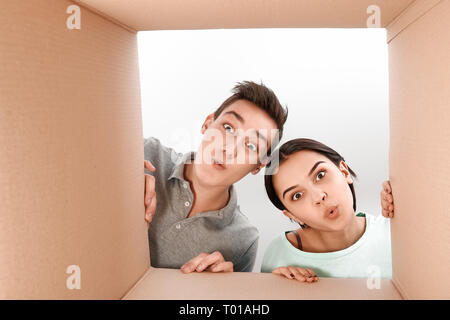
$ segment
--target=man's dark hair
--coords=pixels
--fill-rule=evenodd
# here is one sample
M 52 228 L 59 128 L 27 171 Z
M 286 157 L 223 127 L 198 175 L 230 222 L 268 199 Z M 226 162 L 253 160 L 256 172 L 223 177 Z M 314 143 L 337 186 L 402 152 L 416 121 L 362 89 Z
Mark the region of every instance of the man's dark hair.
M 279 131 L 279 136 L 278 141 L 280 141 L 282 137 L 284 125 L 287 119 L 288 112 L 287 107 L 283 108 L 274 92 L 262 83 L 260 84 L 250 81 L 243 81 L 236 84 L 232 90 L 233 95 L 226 99 L 214 113 L 214 119 L 217 119 L 224 109 L 234 102 L 241 99 L 246 100 L 254 104 L 259 108 L 266 112 L 275 122 Z M 269 156 L 271 149 L 276 146 L 271 146 L 268 151 Z
M 274 155 L 278 157 L 278 159 L 272 159 L 268 164 L 266 168 L 266 173 L 270 170 L 274 169 L 270 167 L 272 163 L 278 163 L 279 167 L 289 156 L 300 151 L 305 150 L 313 151 L 323 155 L 329 159 L 334 164 L 338 167 L 341 161 L 345 161 L 341 155 L 334 150 L 322 143 L 311 139 L 300 138 L 298 139 L 294 139 L 284 143 Z M 265 186 L 268 197 L 274 206 L 281 210 L 285 210 L 285 207 L 277 195 L 273 185 L 273 175 L 271 174 L 265 174 Z M 353 208 L 356 212 L 356 198 L 353 184 L 352 182 L 349 186 L 353 199 Z M 347 165 L 350 175 L 356 178 L 355 172 Z M 299 225 L 303 228 L 308 227 L 305 225 Z

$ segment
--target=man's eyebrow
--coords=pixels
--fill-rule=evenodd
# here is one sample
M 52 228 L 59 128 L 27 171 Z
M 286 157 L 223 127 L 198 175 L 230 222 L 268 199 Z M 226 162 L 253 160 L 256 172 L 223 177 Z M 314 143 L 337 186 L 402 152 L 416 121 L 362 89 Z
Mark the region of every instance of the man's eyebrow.
M 312 168 L 308 174 L 309 177 L 311 174 L 312 174 L 319 164 L 324 163 L 326 162 L 324 161 L 318 161 Z
M 260 139 L 261 139 L 265 141 L 265 142 L 267 146 L 268 142 L 267 139 L 264 135 L 260 134 L 258 130 L 256 130 L 256 134 L 259 140 Z
M 256 130 L 256 135 L 258 138 L 259 139 L 264 140 L 264 141 L 266 144 L 267 148 L 269 148 L 269 142 L 268 142 L 266 137 L 262 134 L 261 133 L 260 135 L 258 130 Z
M 242 116 L 237 113 L 238 112 L 232 111 L 228 111 L 224 113 L 224 115 L 229 114 L 230 114 L 234 115 L 237 119 L 238 120 L 242 123 L 244 124 L 245 122 Z
M 297 187 L 299 185 L 296 185 L 292 186 L 286 189 L 283 193 L 283 200 L 284 198 L 286 193 L 293 189 Z

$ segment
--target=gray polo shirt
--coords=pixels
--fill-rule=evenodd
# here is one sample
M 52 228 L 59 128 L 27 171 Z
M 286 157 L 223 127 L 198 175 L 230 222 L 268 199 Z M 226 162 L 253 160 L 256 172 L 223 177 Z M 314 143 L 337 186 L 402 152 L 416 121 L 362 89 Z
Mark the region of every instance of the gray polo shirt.
M 152 174 L 145 168 L 146 173 L 155 176 L 155 184 L 157 199 L 157 207 L 149 229 L 149 241 L 152 267 L 179 268 L 188 261 L 202 252 L 211 253 L 217 250 L 221 252 L 226 261 L 233 261 L 234 271 L 251 272 L 254 265 L 258 242 L 258 230 L 251 224 L 246 216 L 238 208 L 236 191 L 232 185 L 229 190 L 231 196 L 226 206 L 219 210 L 203 212 L 187 219 L 193 200 L 193 194 L 189 182 L 184 179 L 184 166 L 187 161 L 194 158 L 195 153 L 191 152 L 185 154 L 177 153 L 173 149 L 163 146 L 158 139 L 150 137 L 144 140 L 144 148 L 145 160 L 150 160 L 157 170 Z

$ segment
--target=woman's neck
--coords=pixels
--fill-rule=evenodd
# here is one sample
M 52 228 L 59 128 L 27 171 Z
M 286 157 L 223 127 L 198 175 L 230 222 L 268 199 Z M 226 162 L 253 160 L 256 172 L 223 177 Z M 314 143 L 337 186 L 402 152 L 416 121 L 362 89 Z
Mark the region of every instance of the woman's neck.
M 308 245 L 305 251 L 309 251 L 308 246 L 311 252 L 330 252 L 337 251 L 345 249 L 349 247 L 355 243 L 361 238 L 365 231 L 366 225 L 366 221 L 365 217 L 361 217 L 353 216 L 350 222 L 343 230 L 337 231 L 332 231 L 310 230 L 310 235 L 312 235 L 308 237 Z
M 212 187 L 209 185 L 206 186 L 201 184 L 196 175 L 194 163 L 190 163 L 184 165 L 184 177 L 190 184 L 194 197 L 191 209 L 187 218 L 191 217 L 203 212 L 212 211 L 221 209 L 227 205 L 230 196 L 229 193 L 229 186 L 222 186 Z

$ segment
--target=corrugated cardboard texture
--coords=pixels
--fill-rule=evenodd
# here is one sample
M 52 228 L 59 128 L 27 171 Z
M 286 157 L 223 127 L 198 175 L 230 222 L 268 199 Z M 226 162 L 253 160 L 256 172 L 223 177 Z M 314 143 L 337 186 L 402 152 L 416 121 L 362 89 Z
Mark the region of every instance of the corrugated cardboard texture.
M 81 30 L 66 29 L 67 7 L 74 2 L 58 0 L 21 0 L 17 1 L 2 1 L 0 15 L 0 212 L 0 298 L 118 299 L 122 297 L 146 271 L 150 263 L 143 200 L 144 185 L 143 142 L 136 35 L 85 9 L 81 10 Z M 69 290 L 66 286 L 66 270 L 69 265 L 78 265 L 81 270 L 81 290 Z
M 136 30 L 201 29 L 232 28 L 261 28 L 300 27 L 315 28 L 338 27 L 366 27 L 366 22 L 369 15 L 365 12 L 370 5 L 378 5 L 381 10 L 381 27 L 386 26 L 414 0 L 244 0 L 132 0 L 77 0 L 107 15 Z
M 129 30 L 258 27 L 365 27 L 367 16 L 365 10 L 369 4 L 381 5 L 383 26 L 389 23 L 413 1 L 376 1 L 343 0 L 234 1 L 126 1 L 82 0 L 113 19 L 107 20 L 88 10 L 82 9 L 81 30 L 66 29 L 67 7 L 74 3 L 63 0 L 3 1 L 0 13 L 0 239 L 0 298 L 116 299 L 121 297 L 140 279 L 126 297 L 132 299 L 170 298 L 177 299 L 227 299 L 400 298 L 389 280 L 382 281 L 382 290 L 367 290 L 365 279 L 322 279 L 316 284 L 308 285 L 266 274 L 200 274 L 182 275 L 179 270 L 151 269 L 141 278 L 150 263 L 146 228 L 143 219 L 143 198 L 144 184 L 142 132 L 136 35 Z M 411 5 L 412 15 L 406 11 L 393 24 L 389 48 L 390 56 L 391 125 L 390 168 L 397 215 L 392 221 L 392 241 L 394 282 L 405 298 L 450 298 L 449 286 L 450 218 L 447 202 L 450 191 L 450 151 L 449 101 L 450 1 L 427 0 L 427 6 Z M 74 264 L 81 268 L 81 290 L 68 290 L 66 268 Z M 123 26 L 112 23 L 116 18 Z M 416 8 L 425 8 L 422 15 Z
M 379 288 L 368 289 L 367 279 L 344 279 L 322 278 L 316 283 L 309 284 L 287 279 L 276 275 L 264 273 L 198 273 L 184 274 L 178 270 L 151 268 L 141 280 L 124 298 L 129 299 L 173 299 L 177 300 L 188 299 L 197 299 L 201 300 L 208 299 L 224 299 L 249 300 L 253 299 L 274 300 L 283 299 L 287 300 L 294 299 L 302 300 L 309 299 L 402 299 L 390 280 L 382 279 Z
M 450 212 L 448 202 L 450 194 L 450 115 L 449 111 L 450 101 L 450 32 L 450 1 L 446 0 L 441 2 L 412 23 L 394 38 L 389 44 L 390 68 L 390 126 L 391 134 L 390 157 L 390 175 L 395 201 L 396 215 L 391 224 L 393 264 L 393 280 L 405 298 L 416 299 L 450 298 Z
M 389 24 L 386 28 L 387 28 L 387 39 L 388 43 L 396 36 L 405 29 L 411 24 L 424 15 L 436 5 L 443 0 L 421 0 L 419 1 L 415 1 Z

